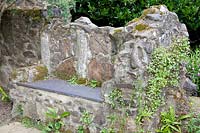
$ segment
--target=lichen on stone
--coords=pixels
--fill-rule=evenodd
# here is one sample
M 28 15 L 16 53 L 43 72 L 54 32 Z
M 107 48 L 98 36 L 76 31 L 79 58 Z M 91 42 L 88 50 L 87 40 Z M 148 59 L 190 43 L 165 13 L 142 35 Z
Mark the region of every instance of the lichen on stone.
M 150 28 L 149 27 L 147 24 L 144 24 L 140 23 L 142 24 L 138 24 L 135 26 L 135 30 L 140 31 L 142 31 Z

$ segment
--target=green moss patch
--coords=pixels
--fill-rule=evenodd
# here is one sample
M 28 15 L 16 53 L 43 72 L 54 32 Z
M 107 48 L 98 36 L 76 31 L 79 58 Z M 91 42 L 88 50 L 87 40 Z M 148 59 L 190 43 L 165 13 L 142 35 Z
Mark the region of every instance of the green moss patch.
M 43 66 L 38 66 L 35 68 L 37 71 L 37 72 L 33 80 L 36 81 L 40 80 L 44 80 L 48 75 L 48 71 L 47 67 Z
M 135 30 L 142 31 L 150 28 L 149 27 L 147 24 L 139 24 L 135 26 Z

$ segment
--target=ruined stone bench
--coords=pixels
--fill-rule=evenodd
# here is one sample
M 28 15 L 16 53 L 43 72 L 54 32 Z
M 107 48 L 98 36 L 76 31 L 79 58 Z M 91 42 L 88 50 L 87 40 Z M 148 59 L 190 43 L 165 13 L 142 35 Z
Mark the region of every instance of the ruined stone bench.
M 58 110 L 59 112 L 68 111 L 72 114 L 69 117 L 65 119 L 66 127 L 74 130 L 80 125 L 80 121 L 81 113 L 85 110 L 92 113 L 94 117 L 94 123 L 91 130 L 93 132 L 99 132 L 100 129 L 106 122 L 105 118 L 106 114 L 104 100 L 101 94 L 101 88 L 91 88 L 86 86 L 74 85 L 67 83 L 66 81 L 54 79 L 55 80 L 48 80 L 40 81 L 29 83 L 16 83 L 16 86 L 10 90 L 10 95 L 13 101 L 13 113 L 14 115 L 20 106 L 23 111 L 23 116 L 27 116 L 34 119 L 38 119 L 44 121 L 46 120 L 45 112 L 47 111 L 49 107 Z

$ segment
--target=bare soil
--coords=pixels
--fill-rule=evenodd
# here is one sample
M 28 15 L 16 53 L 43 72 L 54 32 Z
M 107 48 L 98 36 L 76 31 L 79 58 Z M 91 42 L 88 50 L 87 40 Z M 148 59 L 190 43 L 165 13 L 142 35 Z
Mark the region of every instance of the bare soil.
M 0 99 L 0 126 L 8 123 L 12 118 L 11 114 L 12 104 L 11 102 L 2 102 Z

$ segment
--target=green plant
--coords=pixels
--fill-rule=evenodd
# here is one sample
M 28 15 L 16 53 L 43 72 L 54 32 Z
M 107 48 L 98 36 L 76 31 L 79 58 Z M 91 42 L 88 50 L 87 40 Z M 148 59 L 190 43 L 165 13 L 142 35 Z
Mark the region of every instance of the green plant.
M 49 17 L 54 17 L 54 13 L 55 14 L 61 15 L 56 17 L 58 17 L 62 16 L 63 17 L 65 21 L 67 21 L 70 15 L 70 10 L 74 9 L 75 7 L 75 1 L 73 0 L 46 0 L 48 3 L 49 4 L 48 9 L 48 13 Z
M 80 120 L 81 124 L 82 122 L 83 127 L 85 130 L 89 130 L 89 127 L 93 121 L 93 117 L 92 117 L 91 113 L 85 110 L 82 112 L 82 114 Z
M 89 83 L 89 87 L 90 85 L 93 89 L 94 88 L 98 86 L 98 81 L 94 80 L 90 80 Z
M 190 51 L 189 46 L 188 40 L 186 39 L 177 39 L 167 48 L 160 47 L 160 48 L 155 49 L 153 53 L 151 58 L 152 58 L 151 62 L 148 67 L 147 70 L 150 76 L 150 77 L 148 81 L 148 85 L 146 89 L 146 92 L 145 103 L 143 111 L 151 114 L 154 113 L 161 104 L 162 103 L 161 90 L 166 87 L 176 87 L 179 85 L 179 81 L 180 63 L 185 62 Z
M 117 89 L 113 89 L 111 93 L 110 93 L 108 97 L 109 99 L 108 104 L 114 109 L 118 108 L 117 107 L 121 108 L 119 107 L 125 106 L 125 102 L 123 98 L 122 91 L 121 90 L 116 88 Z
M 47 112 L 46 111 L 46 116 L 50 121 L 46 124 L 44 130 L 43 128 L 43 132 L 48 133 L 60 133 L 60 130 L 61 132 L 63 126 L 64 126 L 63 118 L 65 118 L 69 116 L 71 114 L 68 112 L 63 112 L 62 114 L 58 114 L 58 113 L 55 109 L 49 108 Z
M 10 97 L 8 95 L 1 86 L 0 88 L 0 92 L 1 98 L 2 101 L 6 102 L 10 101 Z
M 200 113 L 196 118 L 192 118 L 188 123 L 187 129 L 189 133 L 200 133 Z
M 180 133 L 182 132 L 181 129 L 181 120 L 183 120 L 190 117 L 190 115 L 185 115 L 178 117 L 176 115 L 175 111 L 173 107 L 170 107 L 168 111 L 166 112 L 161 112 L 161 128 L 157 130 L 157 132 L 162 133 L 172 133 L 176 132 Z
M 24 110 L 21 104 L 19 104 L 16 106 L 15 113 L 17 113 L 17 115 L 22 116 L 24 112 Z
M 197 47 L 193 53 L 192 51 L 189 57 L 188 65 L 187 66 L 187 70 L 191 80 L 197 85 L 198 89 L 198 93 L 200 93 L 200 57 L 199 59 L 200 55 L 200 51 Z
M 93 117 L 90 112 L 89 112 L 85 110 L 84 110 L 81 115 L 80 122 L 83 124 L 79 126 L 77 130 L 78 133 L 90 133 L 89 127 L 92 123 L 93 121 Z
M 102 133 L 116 133 L 116 131 L 112 128 L 104 128 L 99 132 Z
M 129 113 L 128 112 L 131 106 L 132 102 L 131 100 L 127 102 L 126 101 L 123 96 L 123 94 L 121 90 L 117 88 L 114 88 L 110 93 L 108 97 L 108 103 L 110 106 L 112 110 L 112 114 L 111 112 L 107 117 L 108 122 L 108 126 L 103 128 L 101 131 L 103 133 L 113 133 L 118 132 L 120 133 L 127 132 L 126 128 L 127 124 L 127 118 L 129 117 Z
M 73 76 L 67 81 L 71 84 L 77 84 L 78 77 L 77 76 Z
M 101 82 L 100 82 L 96 80 L 90 80 L 86 78 L 78 78 L 77 76 L 73 76 L 68 80 L 67 81 L 71 84 L 78 84 L 92 87 L 93 88 L 100 87 L 101 86 Z
M 64 18 L 65 22 L 66 21 L 69 19 L 70 15 L 70 10 L 75 10 L 75 1 L 73 0 L 44 0 L 43 3 L 43 5 L 44 3 L 46 7 L 47 6 L 48 17 L 50 18 L 55 17 L 60 17 Z M 9 8 L 16 2 L 18 1 L 16 0 L 0 0 L 0 23 L 1 21 L 1 17 L 4 11 Z M 33 18 L 36 20 L 38 19 L 38 16 Z
M 28 128 L 32 128 L 32 127 L 36 128 L 40 130 L 43 130 L 45 128 L 45 124 L 43 122 L 34 120 L 28 117 L 23 117 L 25 118 L 22 118 L 21 122 L 24 126 Z

